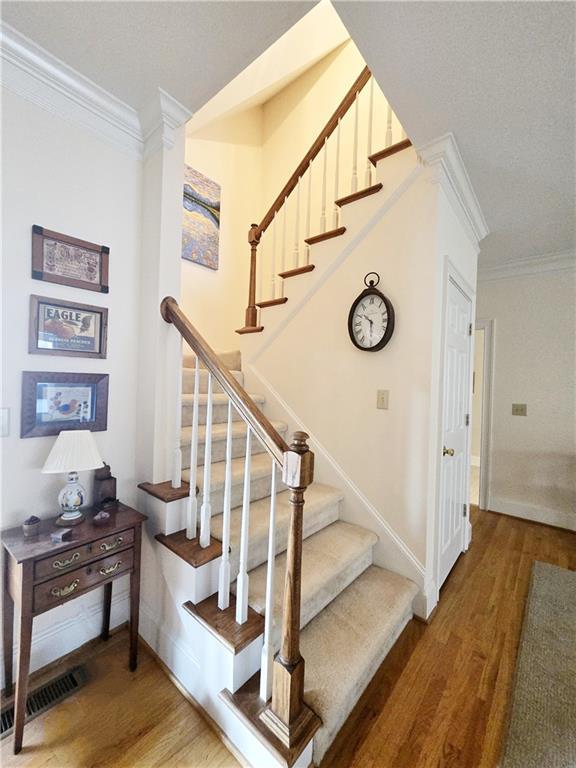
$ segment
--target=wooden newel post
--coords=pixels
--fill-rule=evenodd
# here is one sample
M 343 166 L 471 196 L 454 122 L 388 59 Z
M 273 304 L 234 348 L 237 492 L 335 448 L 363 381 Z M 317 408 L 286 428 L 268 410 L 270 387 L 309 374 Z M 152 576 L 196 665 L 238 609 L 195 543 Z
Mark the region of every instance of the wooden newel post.
M 251 247 L 249 287 L 249 293 L 248 304 L 245 316 L 245 327 L 250 328 L 257 327 L 256 287 L 257 255 L 257 249 L 261 236 L 258 230 L 258 224 L 251 224 L 248 236 L 248 241 Z
M 307 444 L 308 435 L 303 432 L 295 432 L 289 450 L 284 455 L 282 480 L 290 489 L 291 515 L 288 540 L 282 625 L 282 640 L 280 652 L 274 661 L 271 705 L 262 713 L 261 719 L 287 747 L 292 747 L 298 741 L 311 738 L 321 723 L 319 718 L 304 702 L 304 673 L 305 665 L 299 649 L 300 626 L 304 492 L 313 480 L 314 456 Z

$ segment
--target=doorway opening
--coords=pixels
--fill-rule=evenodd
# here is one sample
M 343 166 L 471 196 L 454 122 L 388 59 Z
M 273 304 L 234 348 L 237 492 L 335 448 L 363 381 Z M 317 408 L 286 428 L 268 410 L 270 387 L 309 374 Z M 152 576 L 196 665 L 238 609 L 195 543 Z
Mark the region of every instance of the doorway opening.
M 490 480 L 491 404 L 494 333 L 494 321 L 490 319 L 477 319 L 475 324 L 474 345 L 474 357 L 472 391 L 471 436 L 471 450 L 469 503 L 485 510 L 490 509 Z

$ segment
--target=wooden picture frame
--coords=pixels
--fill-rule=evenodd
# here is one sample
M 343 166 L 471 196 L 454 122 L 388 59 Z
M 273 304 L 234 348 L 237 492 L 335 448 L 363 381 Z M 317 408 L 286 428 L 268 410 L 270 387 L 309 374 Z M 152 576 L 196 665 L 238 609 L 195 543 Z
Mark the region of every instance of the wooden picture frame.
M 36 295 L 30 295 L 29 333 L 28 353 L 105 359 L 107 355 L 108 308 Z
M 109 374 L 93 374 L 58 372 L 24 371 L 22 379 L 21 438 L 56 435 L 63 430 L 76 430 L 105 431 L 107 427 L 107 419 Z
M 103 293 L 109 293 L 109 247 L 92 243 L 49 230 L 37 225 L 32 226 L 32 278 L 35 279 Z

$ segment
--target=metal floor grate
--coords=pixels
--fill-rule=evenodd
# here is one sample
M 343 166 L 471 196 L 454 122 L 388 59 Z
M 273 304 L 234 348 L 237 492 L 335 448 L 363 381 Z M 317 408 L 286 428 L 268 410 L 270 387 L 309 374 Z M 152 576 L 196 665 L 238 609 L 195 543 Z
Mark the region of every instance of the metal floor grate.
M 87 675 L 84 665 L 72 669 L 29 694 L 26 705 L 26 717 L 25 722 L 27 722 L 55 705 L 73 693 L 85 684 L 87 680 Z M 1 725 L 0 738 L 3 738 L 11 733 L 14 725 L 14 705 L 12 704 L 1 711 Z

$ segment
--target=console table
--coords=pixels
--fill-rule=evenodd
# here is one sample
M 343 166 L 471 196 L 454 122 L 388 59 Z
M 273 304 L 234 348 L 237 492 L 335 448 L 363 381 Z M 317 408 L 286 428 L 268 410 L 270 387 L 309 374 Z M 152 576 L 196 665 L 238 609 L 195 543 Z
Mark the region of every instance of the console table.
M 140 577 L 141 528 L 146 516 L 131 508 L 120 503 L 105 510 L 111 515 L 106 525 L 95 525 L 92 520 L 97 511 L 92 508 L 82 509 L 87 519 L 73 527 L 70 540 L 56 544 L 51 542 L 50 533 L 63 529 L 55 525 L 56 518 L 43 520 L 38 535 L 28 538 L 24 537 L 21 526 L 4 531 L 2 537 L 4 560 L 3 599 L 3 643 L 6 697 L 12 695 L 13 681 L 12 671 L 14 622 L 14 605 L 19 607 L 19 647 L 16 682 L 14 729 L 14 754 L 20 752 L 22 745 L 29 672 L 33 617 L 104 585 L 104 598 L 102 639 L 108 639 L 113 580 L 130 573 L 130 640 L 129 661 L 130 669 L 135 671 L 137 664 Z

